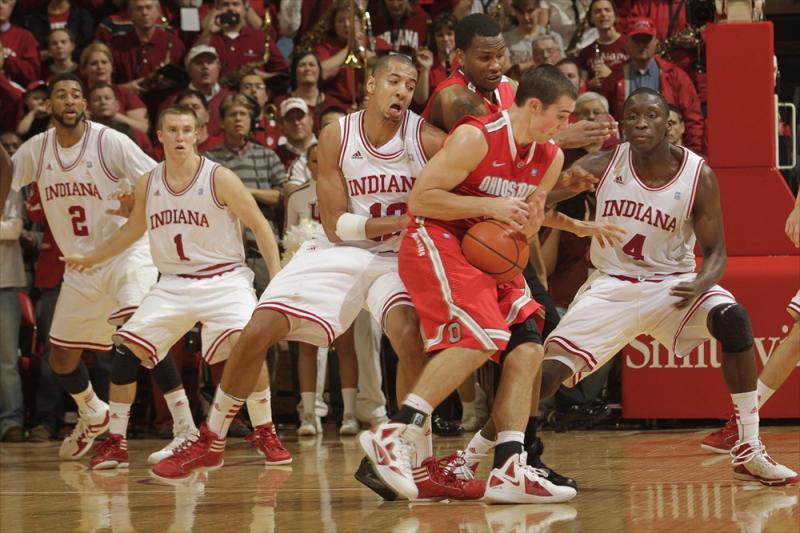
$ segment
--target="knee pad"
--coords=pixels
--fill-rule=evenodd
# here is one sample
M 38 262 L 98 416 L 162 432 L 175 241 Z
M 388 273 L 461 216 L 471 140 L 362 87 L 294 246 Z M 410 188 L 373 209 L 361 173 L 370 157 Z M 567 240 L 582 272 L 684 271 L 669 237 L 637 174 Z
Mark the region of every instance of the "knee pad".
M 141 360 L 127 347 L 119 344 L 116 348 L 111 370 L 111 382 L 116 385 L 127 385 L 135 382 L 137 378 L 138 369 L 141 364 Z
M 753 337 L 750 319 L 744 307 L 737 303 L 721 304 L 711 311 L 711 333 L 721 343 L 723 352 L 734 353 L 742 352 L 751 348 L 753 344 Z
M 183 384 L 176 364 L 174 358 L 169 354 L 152 369 L 152 375 L 158 386 L 164 394 L 178 388 Z

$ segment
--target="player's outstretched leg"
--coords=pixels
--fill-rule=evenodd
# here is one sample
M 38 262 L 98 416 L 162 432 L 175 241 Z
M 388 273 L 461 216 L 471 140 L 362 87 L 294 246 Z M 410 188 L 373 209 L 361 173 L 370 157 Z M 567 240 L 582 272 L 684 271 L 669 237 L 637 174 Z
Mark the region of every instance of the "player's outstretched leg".
M 108 405 L 97 397 L 89 380 L 88 370 L 81 360 L 82 349 L 67 349 L 51 344 L 49 359 L 50 366 L 64 388 L 74 399 L 78 407 L 79 416 L 77 424 L 72 433 L 63 440 L 59 450 L 59 456 L 65 460 L 77 460 L 90 450 L 96 437 L 105 432 L 109 426 L 110 414 Z
M 181 380 L 180 373 L 172 355 L 168 355 L 152 369 L 152 374 L 158 386 L 162 391 L 173 421 L 173 440 L 162 449 L 151 454 L 148 458 L 148 463 L 153 464 L 172 455 L 177 448 L 198 434 L 198 430 L 193 419 L 189 402 Z
M 287 335 L 290 330 L 289 321 L 284 315 L 268 309 L 257 309 L 236 342 L 227 361 L 221 382 L 217 389 L 207 422 L 201 426 L 197 438 L 187 443 L 176 451 L 173 456 L 161 461 L 154 466 L 152 471 L 155 476 L 170 479 L 186 479 L 195 472 L 215 470 L 222 466 L 227 431 L 241 406 L 257 387 L 261 367 L 264 363 L 265 353 L 269 347 Z
M 244 438 L 251 443 L 265 459 L 267 465 L 284 465 L 292 463 L 292 455 L 284 446 L 278 436 L 272 420 L 271 403 L 268 369 L 265 361 L 261 368 L 255 392 L 251 393 L 246 400 L 249 417 L 254 430 Z
M 738 441 L 730 451 L 735 479 L 758 481 L 767 486 L 779 486 L 799 482 L 800 478 L 797 473 L 771 459 L 759 437 L 758 394 L 756 384 L 756 367 L 752 332 L 749 318 L 744 307 L 737 303 L 730 302 L 718 305 L 709 312 L 707 322 L 709 330 L 722 346 L 722 370 L 727 385 L 730 391 L 738 426 Z
M 758 408 L 762 407 L 789 376 L 800 360 L 800 324 L 795 323 L 788 335 L 774 351 L 767 361 L 759 377 L 757 384 Z M 736 417 L 732 415 L 728 422 L 720 429 L 708 435 L 701 444 L 701 448 L 717 453 L 729 453 L 738 439 L 738 430 Z
M 525 343 L 514 348 L 504 359 L 500 384 L 495 399 L 493 414 L 497 428 L 497 440 L 494 450 L 494 463 L 487 482 L 485 500 L 494 503 L 559 503 L 572 499 L 577 493 L 575 488 L 555 485 L 543 477 L 527 463 L 527 453 L 524 449 L 524 429 L 528 419 L 532 395 L 539 392 L 532 389 L 535 381 L 533 374 L 540 367 L 544 354 L 541 344 Z

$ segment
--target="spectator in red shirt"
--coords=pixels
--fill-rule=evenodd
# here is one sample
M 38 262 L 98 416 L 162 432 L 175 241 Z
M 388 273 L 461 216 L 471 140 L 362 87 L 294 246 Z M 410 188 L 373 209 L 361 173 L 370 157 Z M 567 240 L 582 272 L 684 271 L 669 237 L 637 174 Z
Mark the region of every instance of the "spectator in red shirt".
M 258 103 L 259 113 L 254 130 L 250 136 L 250 140 L 274 150 L 277 148 L 281 136 L 280 129 L 275 119 L 277 113 L 277 109 L 274 104 L 270 102 L 270 95 L 267 87 L 264 81 L 261 77 L 254 73 L 250 73 L 243 76 L 239 82 L 238 88 L 238 92 L 248 96 Z
M 0 71 L 5 77 L 23 87 L 32 82 L 40 79 L 41 75 L 38 45 L 35 37 L 27 30 L 11 24 L 10 19 L 17 0 L 0 0 Z
M 103 43 L 95 42 L 86 47 L 80 56 L 80 67 L 82 76 L 86 79 L 88 89 L 100 82 L 111 84 L 118 99 L 120 116 L 119 120 L 145 133 L 149 131 L 149 121 L 147 109 L 142 101 L 135 92 L 124 86 L 113 84 L 113 62 L 111 50 Z
M 113 38 L 125 34 L 133 29 L 133 25 L 127 7 L 127 0 L 113 0 L 113 3 L 118 7 L 117 12 L 111 14 L 101 20 L 96 29 L 94 39 L 103 43 L 110 44 Z
M 49 59 L 43 62 L 42 66 L 43 80 L 47 82 L 53 77 L 59 74 L 64 73 L 74 72 L 78 69 L 78 65 L 73 59 L 73 54 L 75 50 L 75 42 L 71 31 L 67 28 L 61 28 L 51 31 L 47 38 L 47 43 L 49 54 Z
M 3 58 L 0 54 L 0 101 L 3 105 L 0 115 L 0 131 L 15 131 L 17 126 L 23 115 L 24 111 L 24 107 L 23 98 L 24 92 L 17 83 L 13 83 L 2 73 L 2 66 Z
M 686 127 L 683 139 L 685 146 L 698 153 L 704 153 L 704 121 L 700 106 L 700 99 L 688 75 L 674 64 L 655 56 L 655 52 L 658 41 L 654 24 L 648 18 L 631 19 L 628 37 L 628 51 L 631 58 L 619 74 L 609 76 L 603 86 L 603 94 L 608 98 L 613 115 L 620 121 L 624 101 L 628 94 L 639 87 L 645 86 L 660 92 L 670 105 L 677 107 L 683 115 Z
M 313 131 L 313 115 L 305 101 L 296 97 L 292 97 L 283 101 L 280 107 L 281 116 L 280 124 L 286 138 L 275 150 L 277 154 L 287 171 L 295 160 L 305 155 L 309 146 L 316 143 L 317 139 Z
M 421 64 L 420 74 L 414 96 L 414 101 L 420 108 L 424 108 L 430 96 L 435 90 L 437 86 L 451 74 L 456 56 L 455 47 L 455 27 L 458 21 L 450 12 L 443 12 L 433 20 L 431 30 L 434 38 L 430 47 L 433 54 L 433 62 L 427 69 L 425 64 Z
M 113 39 L 111 46 L 115 70 L 115 82 L 123 84 L 140 95 L 153 89 L 157 82 L 154 78 L 154 73 L 163 66 L 170 63 L 181 64 L 185 55 L 185 47 L 176 35 L 158 26 L 157 22 L 162 14 L 157 0 L 129 0 L 129 11 L 134 30 Z
M 49 0 L 46 11 L 32 12 L 26 19 L 25 24 L 37 40 L 40 48 L 47 48 L 47 37 L 53 30 L 61 28 L 68 28 L 73 34 L 78 53 L 91 42 L 94 31 L 94 21 L 92 15 L 86 10 L 67 0 Z
M 216 9 L 210 11 L 203 23 L 203 30 L 195 45 L 208 44 L 216 49 L 222 65 L 222 77 L 237 73 L 234 78 L 240 77 L 242 73 L 254 66 L 258 68 L 257 73 L 265 80 L 282 73 L 288 75 L 288 64 L 278 48 L 276 38 L 272 33 L 260 28 L 256 29 L 246 25 L 246 13 L 251 10 L 249 2 L 245 5 L 244 0 L 216 0 Z M 268 50 L 268 56 L 265 61 L 265 54 Z
M 392 50 L 410 55 L 415 51 L 426 46 L 427 42 L 427 14 L 422 8 L 408 0 L 370 0 L 368 10 L 371 15 L 374 34 L 388 43 Z
M 152 157 L 153 155 L 153 148 L 146 134 L 117 119 L 119 112 L 119 103 L 111 85 L 107 83 L 98 83 L 90 89 L 87 96 L 89 113 L 92 121 L 98 122 L 123 133 L 129 137 L 141 147 L 144 152 Z
M 614 72 L 619 72 L 629 58 L 627 50 L 627 37 L 616 30 L 617 14 L 614 2 L 610 0 L 593 0 L 588 9 L 589 24 L 598 30 L 598 38 L 586 47 L 580 50 L 578 57 L 578 64 L 589 73 L 589 87 L 595 90 L 601 89 L 604 80 Z

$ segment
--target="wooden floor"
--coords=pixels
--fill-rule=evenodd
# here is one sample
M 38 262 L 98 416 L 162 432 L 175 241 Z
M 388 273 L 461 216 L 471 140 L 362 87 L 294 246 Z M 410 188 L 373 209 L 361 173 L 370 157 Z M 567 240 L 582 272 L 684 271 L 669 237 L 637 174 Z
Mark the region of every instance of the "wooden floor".
M 441 503 L 429 504 L 385 503 L 351 477 L 361 457 L 354 437 L 340 438 L 332 429 L 322 438 L 297 438 L 293 431 L 282 435 L 295 460 L 289 467 L 265 468 L 261 459 L 240 439 L 229 440 L 225 467 L 189 484 L 176 486 L 160 484 L 149 477 L 146 454 L 164 445 L 164 441 L 132 440 L 130 471 L 88 471 L 83 463 L 58 462 L 56 444 L 0 444 L 0 532 L 127 531 L 184 532 L 192 531 L 343 532 L 361 531 L 411 532 L 538 532 L 553 531 L 586 532 L 659 531 L 682 532 L 800 532 L 799 487 L 771 489 L 756 484 L 733 481 L 727 456 L 708 454 L 698 446 L 706 431 L 544 433 L 547 462 L 562 473 L 570 473 L 579 481 L 579 494 L 570 504 L 550 505 L 485 506 L 480 503 Z M 800 465 L 800 427 L 765 428 L 763 437 L 772 456 L 796 470 Z M 438 455 L 463 445 L 467 439 L 453 438 L 435 440 Z M 479 474 L 485 475 L 490 465 L 482 465 Z

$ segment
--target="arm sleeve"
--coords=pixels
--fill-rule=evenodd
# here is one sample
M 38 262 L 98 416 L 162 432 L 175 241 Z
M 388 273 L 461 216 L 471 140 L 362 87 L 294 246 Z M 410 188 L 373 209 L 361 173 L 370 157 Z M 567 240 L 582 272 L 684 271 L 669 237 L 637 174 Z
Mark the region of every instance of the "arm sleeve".
M 113 176 L 118 179 L 127 179 L 131 185 L 135 184 L 140 176 L 150 171 L 156 166 L 156 162 L 151 158 L 131 139 L 125 135 L 109 128 L 105 130 L 102 142 L 102 158 L 104 163 Z
M 13 190 L 18 191 L 23 187 L 33 182 L 37 179 L 38 165 L 38 159 L 44 135 L 39 135 L 23 143 L 12 157 L 12 182 L 11 186 Z

